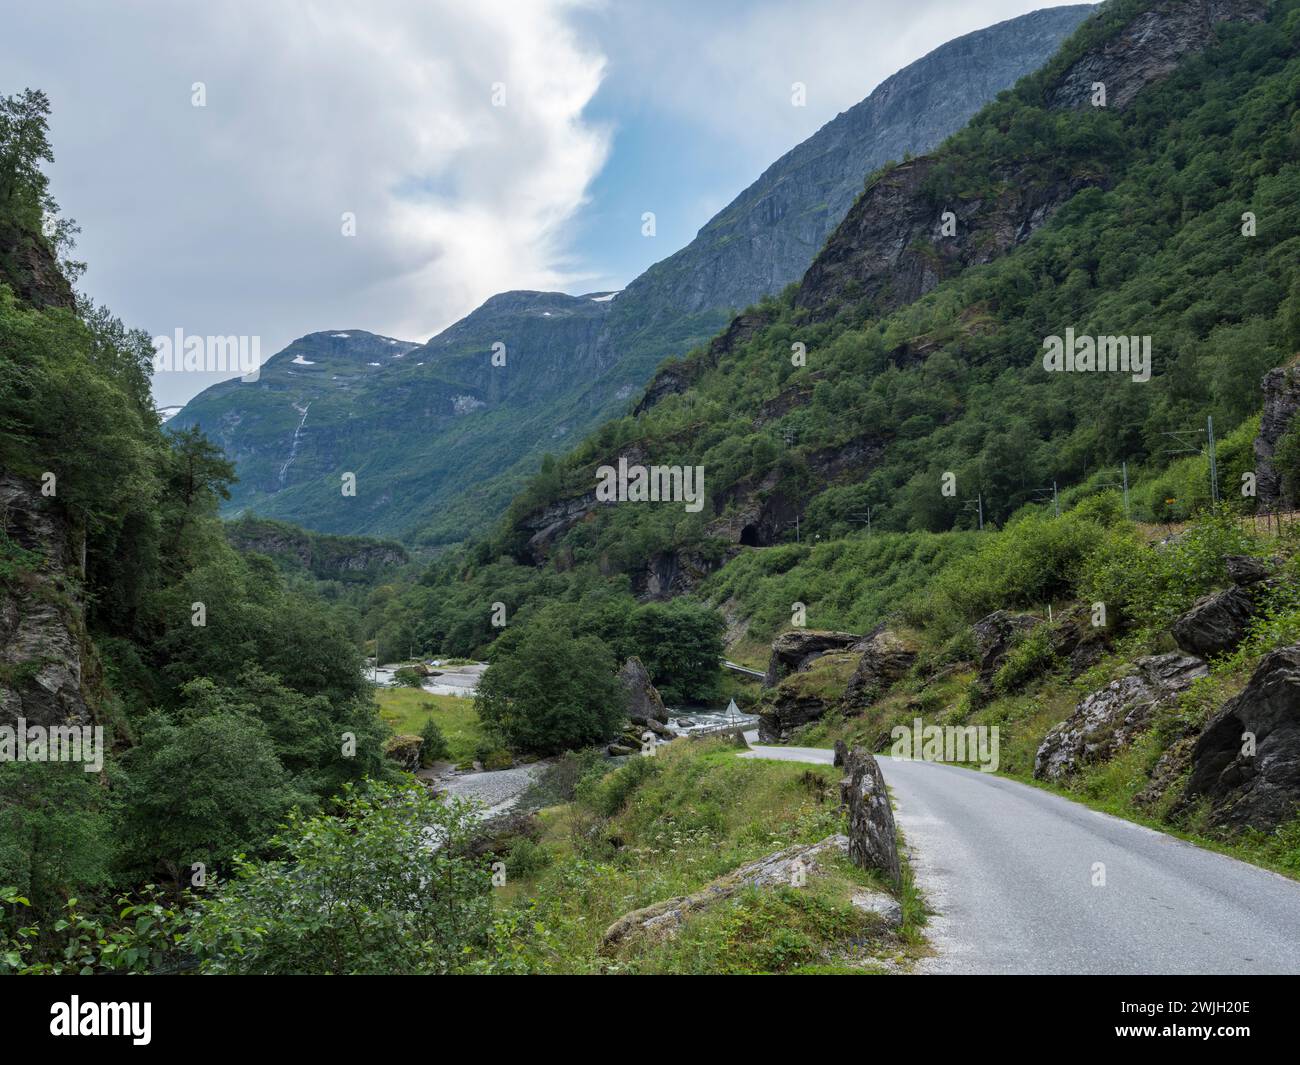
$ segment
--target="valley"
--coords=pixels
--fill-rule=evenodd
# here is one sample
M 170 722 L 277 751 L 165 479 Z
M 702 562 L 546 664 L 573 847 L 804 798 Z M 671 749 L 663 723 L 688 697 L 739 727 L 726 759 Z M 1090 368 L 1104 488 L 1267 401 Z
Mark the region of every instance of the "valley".
M 103 764 L 0 759 L 0 973 L 119 974 L 1257 976 L 1300 973 L 1300 217 L 1300 1 L 1110 0 L 1035 11 L 940 45 L 781 157 L 679 250 L 616 290 L 501 292 L 424 343 L 341 326 L 303 334 L 250 377 L 208 386 L 176 412 L 154 408 L 151 339 L 74 289 L 66 247 L 48 238 L 51 101 L 37 90 L 0 98 L 0 724 L 102 728 Z

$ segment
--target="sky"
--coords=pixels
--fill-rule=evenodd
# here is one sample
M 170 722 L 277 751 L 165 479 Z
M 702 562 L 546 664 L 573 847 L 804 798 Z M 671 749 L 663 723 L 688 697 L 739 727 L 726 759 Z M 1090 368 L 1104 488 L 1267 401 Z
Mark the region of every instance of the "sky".
M 40 87 L 51 97 L 52 191 L 64 214 L 81 225 L 76 257 L 89 263 L 79 289 L 152 336 L 257 336 L 265 358 L 308 332 L 354 329 L 423 342 L 498 292 L 521 288 L 587 293 L 618 288 L 679 248 L 779 156 L 865 96 L 884 78 L 956 36 L 1056 3 L 1051 0 L 585 0 L 206 0 L 119 0 L 113 4 L 45 0 L 7 7 L 0 47 L 0 94 Z M 159 373 L 153 382 L 158 405 L 180 404 L 227 374 Z M 795 82 L 806 87 L 803 107 L 791 102 Z M 643 236 L 644 213 L 655 214 L 655 234 Z

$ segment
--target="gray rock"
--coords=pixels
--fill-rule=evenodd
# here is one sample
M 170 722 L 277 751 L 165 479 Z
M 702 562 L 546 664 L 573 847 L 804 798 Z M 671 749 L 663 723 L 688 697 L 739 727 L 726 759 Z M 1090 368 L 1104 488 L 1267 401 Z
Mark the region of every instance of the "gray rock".
M 854 907 L 864 912 L 875 914 L 891 927 L 899 927 L 903 921 L 902 905 L 897 900 L 887 893 L 863 889 L 854 893 L 850 901 Z
M 1249 556 L 1226 556 L 1224 561 L 1230 579 L 1235 585 L 1242 586 L 1254 585 L 1267 580 L 1273 575 L 1277 564 L 1276 560 L 1267 560 Z
M 841 739 L 837 739 L 834 743 L 833 767 L 844 767 L 848 752 L 847 744 Z
M 846 707 L 860 709 L 870 704 L 907 673 L 916 659 L 916 650 L 904 642 L 898 635 L 882 626 L 860 643 L 862 657 L 845 690 L 844 701 Z
M 1251 591 L 1238 585 L 1223 591 L 1212 593 L 1201 598 L 1172 624 L 1172 633 L 1178 646 L 1188 654 L 1208 657 L 1229 651 L 1245 638 L 1255 607 Z
M 1085 765 L 1109 759 L 1149 726 L 1156 708 L 1173 700 L 1197 679 L 1209 673 L 1203 660 L 1175 653 L 1139 658 L 1133 665 L 1133 672 L 1084 697 L 1070 716 L 1048 732 L 1036 753 L 1034 775 L 1038 779 L 1061 780 Z
M 846 775 L 841 782 L 841 801 L 847 810 L 850 859 L 861 868 L 879 871 L 896 887 L 901 883 L 901 871 L 894 820 L 886 785 L 875 757 L 866 749 L 856 748 L 847 756 L 845 767 Z
M 823 630 L 795 629 L 780 634 L 773 642 L 763 684 L 767 688 L 773 687 L 789 674 L 803 671 L 816 659 L 828 653 L 846 650 L 855 646 L 863 639 L 861 635 Z
M 973 629 L 979 660 L 979 682 L 984 685 L 989 685 L 1011 649 L 1021 637 L 1044 623 L 1041 619 L 1028 614 L 1018 614 L 1005 610 L 999 610 L 974 623 Z
M 766 888 L 793 885 L 800 866 L 805 877 L 816 876 L 821 870 L 817 860 L 822 855 L 847 853 L 850 842 L 844 835 L 833 835 L 815 844 L 795 845 L 741 866 L 690 895 L 671 898 L 626 914 L 610 925 L 602 937 L 601 952 L 607 954 L 633 938 L 648 934 L 658 938 L 672 938 L 691 914 L 704 910 L 748 888 Z
M 16 589 L 0 586 L 0 725 L 15 726 L 21 716 L 29 726 L 82 725 L 93 718 L 82 691 L 83 646 L 79 636 L 83 626 L 73 573 L 80 566 L 69 546 L 69 530 L 60 508 L 52 500 L 42 497 L 35 483 L 0 472 L 0 516 L 9 539 L 36 558 L 35 568 Z
M 648 672 L 637 656 L 631 656 L 625 663 L 617 675 L 627 694 L 627 716 L 634 724 L 645 725 L 660 734 L 667 734 L 668 712 L 659 693 L 652 683 Z
M 1260 507 L 1266 510 L 1295 508 L 1297 502 L 1292 493 L 1287 490 L 1274 460 L 1277 446 L 1283 436 L 1290 430 L 1300 409 L 1300 365 L 1293 360 L 1290 365 L 1273 369 L 1266 374 L 1262 382 L 1264 397 L 1260 429 L 1254 443 L 1255 467 L 1257 475 L 1257 500 Z
M 1191 773 L 1185 791 L 1186 799 L 1207 798 L 1211 801 L 1211 820 L 1215 824 L 1239 828 L 1249 826 L 1266 832 L 1295 817 L 1300 810 L 1300 643 L 1271 652 L 1260 662 L 1246 688 L 1230 701 L 1210 720 L 1193 749 Z M 1247 733 L 1254 737 L 1254 755 L 1244 751 Z

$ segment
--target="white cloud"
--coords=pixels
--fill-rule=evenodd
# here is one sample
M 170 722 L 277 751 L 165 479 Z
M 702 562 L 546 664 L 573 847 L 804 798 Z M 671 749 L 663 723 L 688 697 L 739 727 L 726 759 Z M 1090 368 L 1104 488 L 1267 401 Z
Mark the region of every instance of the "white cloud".
M 0 58 L 8 92 L 29 84 L 47 89 L 54 105 L 54 193 L 84 228 L 79 253 L 91 263 L 83 288 L 150 333 L 260 334 L 269 353 L 304 332 L 346 325 L 421 341 L 495 292 L 511 288 L 563 288 L 566 227 L 606 158 L 608 134 L 581 116 L 602 79 L 604 59 L 570 27 L 575 4 L 561 0 L 424 0 L 420 3 L 238 0 L 217 5 L 150 0 L 126 7 L 53 1 L 8 11 Z M 187 398 L 203 382 L 159 379 L 161 402 Z M 191 107 L 191 84 L 206 85 L 207 107 Z M 357 236 L 341 235 L 342 212 L 355 212 Z M 492 107 L 492 86 L 504 83 L 506 107 Z

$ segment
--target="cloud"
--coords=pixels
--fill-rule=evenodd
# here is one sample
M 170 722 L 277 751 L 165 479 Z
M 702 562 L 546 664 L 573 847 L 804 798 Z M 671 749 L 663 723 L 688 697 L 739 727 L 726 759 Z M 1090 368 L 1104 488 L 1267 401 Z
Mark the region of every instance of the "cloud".
M 654 104 L 706 129 L 712 136 L 770 162 L 839 113 L 866 97 L 882 80 L 953 38 L 1035 10 L 1088 0 L 929 0 L 854 2 L 843 0 L 718 0 L 704 5 L 696 0 L 661 0 L 657 5 L 612 6 L 591 17 L 603 23 L 600 37 L 618 63 L 609 89 L 632 94 L 652 84 Z M 792 85 L 798 81 L 806 87 L 806 106 L 792 107 Z
M 53 102 L 54 192 L 84 229 L 79 252 L 91 265 L 82 287 L 149 333 L 258 334 L 269 352 L 307 331 L 354 326 L 421 341 L 495 292 L 510 288 L 564 288 L 567 229 L 607 156 L 609 131 L 584 120 L 582 112 L 600 85 L 605 59 L 571 24 L 576 5 L 558 0 L 424 0 L 420 3 L 237 0 L 220 4 L 141 2 L 129 5 L 85 5 L 55 0 L 10 11 L 0 57 L 13 91 L 28 84 L 49 90 Z M 208 381 L 158 379 L 159 402 L 181 401 Z M 192 84 L 204 83 L 207 106 L 191 107 Z M 356 215 L 356 237 L 341 235 L 344 211 Z M 505 106 L 493 106 L 493 85 L 502 85 Z

